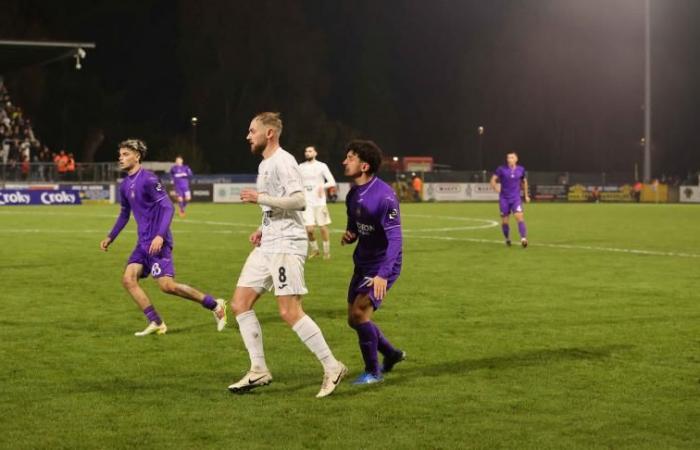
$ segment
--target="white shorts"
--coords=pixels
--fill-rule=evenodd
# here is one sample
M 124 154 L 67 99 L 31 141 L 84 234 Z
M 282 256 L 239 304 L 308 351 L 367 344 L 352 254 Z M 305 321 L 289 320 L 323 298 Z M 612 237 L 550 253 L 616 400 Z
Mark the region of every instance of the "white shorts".
M 330 225 L 331 221 L 328 209 L 326 205 L 317 206 L 307 207 L 303 212 L 303 218 L 305 226 L 325 226 Z
M 256 247 L 247 258 L 236 286 L 252 288 L 260 293 L 274 289 L 274 296 L 303 295 L 308 293 L 304 279 L 304 271 L 305 257 L 300 255 L 280 253 L 265 253 Z

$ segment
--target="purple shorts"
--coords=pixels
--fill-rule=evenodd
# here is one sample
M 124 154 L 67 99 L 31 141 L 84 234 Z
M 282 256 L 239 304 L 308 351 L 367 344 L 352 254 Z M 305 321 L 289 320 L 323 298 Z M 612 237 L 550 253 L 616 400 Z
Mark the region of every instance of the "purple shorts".
M 375 310 L 381 306 L 382 300 L 378 299 L 374 296 L 374 289 L 369 284 L 373 277 L 376 276 L 377 270 L 369 271 L 364 271 L 361 269 L 356 268 L 348 288 L 348 303 L 352 304 L 358 295 L 363 295 L 369 293 L 369 298 Z M 399 277 L 400 267 L 399 270 L 394 271 L 387 280 L 387 293 Z
M 181 186 L 176 184 L 174 187 L 175 187 L 176 196 L 184 198 L 190 195 L 190 189 L 188 185 Z
M 523 212 L 522 202 L 520 198 L 515 199 L 499 198 L 499 205 L 501 216 L 509 216 L 510 214 L 521 213 Z
M 159 253 L 155 255 L 149 255 L 147 248 L 143 248 L 138 243 L 128 260 L 127 265 L 135 263 L 143 265 L 143 271 L 140 278 L 146 278 L 150 275 L 155 279 L 166 276 L 173 277 L 175 274 L 172 256 L 172 248 L 164 244 Z

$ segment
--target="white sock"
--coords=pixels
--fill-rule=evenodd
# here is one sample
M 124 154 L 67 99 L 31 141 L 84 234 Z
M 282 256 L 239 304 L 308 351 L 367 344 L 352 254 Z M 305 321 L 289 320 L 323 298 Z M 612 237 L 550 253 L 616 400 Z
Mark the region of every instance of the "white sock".
M 264 372 L 268 371 L 264 355 L 262 332 L 260 324 L 254 311 L 250 310 L 235 317 L 239 325 L 239 330 L 249 354 L 251 362 L 251 371 Z
M 327 344 L 319 327 L 308 315 L 306 315 L 294 324 L 293 329 L 308 348 L 313 352 L 324 367 L 324 371 L 329 372 L 338 368 L 338 363 Z
M 323 250 L 324 254 L 330 254 L 330 241 L 323 241 L 322 246 L 323 244 Z
M 311 241 L 309 242 L 310 244 L 311 250 L 315 252 L 318 252 L 319 249 L 317 241 Z

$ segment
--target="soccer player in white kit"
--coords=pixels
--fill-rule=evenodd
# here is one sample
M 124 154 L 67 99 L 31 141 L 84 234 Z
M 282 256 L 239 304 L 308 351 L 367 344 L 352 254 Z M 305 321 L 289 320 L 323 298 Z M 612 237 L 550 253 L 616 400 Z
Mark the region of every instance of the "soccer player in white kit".
M 326 190 L 337 185 L 327 165 L 317 160 L 317 150 L 312 145 L 305 148 L 305 162 L 299 165 L 303 178 L 306 207 L 303 214 L 304 221 L 311 249 L 309 259 L 319 255 L 319 248 L 315 236 L 315 227 L 319 226 L 323 244 L 323 259 L 330 259 L 329 225 L 331 221 L 326 202 Z
M 317 397 L 325 397 L 331 394 L 348 371 L 344 364 L 335 359 L 318 326 L 302 309 L 302 296 L 307 293 L 304 278 L 304 267 L 308 244 L 301 212 L 305 206 L 301 173 L 294 157 L 279 146 L 279 140 L 282 130 L 282 122 L 278 113 L 265 112 L 258 115 L 251 121 L 247 138 L 253 153 L 264 157 L 258 168 L 257 189 L 245 189 L 240 192 L 242 202 L 259 204 L 262 210 L 262 225 L 248 237 L 254 248 L 248 257 L 240 275 L 231 303 L 231 307 L 236 316 L 240 332 L 251 361 L 251 368 L 242 379 L 227 388 L 232 392 L 240 393 L 268 384 L 273 380 L 264 356 L 261 326 L 252 307 L 264 291 L 274 289 L 281 317 L 296 333 L 302 341 L 316 356 L 324 368 L 323 382 Z

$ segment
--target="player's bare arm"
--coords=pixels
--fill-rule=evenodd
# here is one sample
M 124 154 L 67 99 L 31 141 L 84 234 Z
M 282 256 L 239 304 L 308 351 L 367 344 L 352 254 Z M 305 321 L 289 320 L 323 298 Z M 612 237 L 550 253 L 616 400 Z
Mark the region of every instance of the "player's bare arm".
M 341 238 L 341 245 L 351 244 L 355 242 L 357 240 L 358 236 L 357 234 L 347 229 Z
M 528 203 L 529 203 L 531 199 L 530 200 L 529 192 L 529 188 L 527 179 L 525 178 L 522 183 L 522 187 L 524 194 L 524 198 L 527 204 Z
M 490 183 L 493 189 L 498 193 L 500 193 L 500 185 L 498 182 L 498 177 L 497 175 L 493 175 L 491 178 Z
M 164 241 L 163 237 L 158 235 L 152 241 L 149 248 L 149 254 L 151 255 L 155 255 L 159 253 L 161 251 Z
M 109 237 L 105 237 L 100 243 L 100 249 L 105 252 L 109 251 L 108 250 L 108 248 L 112 242 L 112 239 Z
M 257 229 L 256 231 L 252 233 L 249 237 L 249 242 L 254 246 L 259 247 L 261 243 L 262 234 L 262 230 L 261 229 Z
M 387 286 L 388 282 L 387 279 L 381 277 L 377 275 L 377 276 L 373 277 L 369 285 L 373 287 L 374 295 L 377 299 L 381 300 L 385 297 L 387 290 Z
M 245 203 L 250 203 L 254 204 L 258 203 L 258 201 L 259 193 L 254 189 L 243 189 L 240 194 L 240 199 Z

